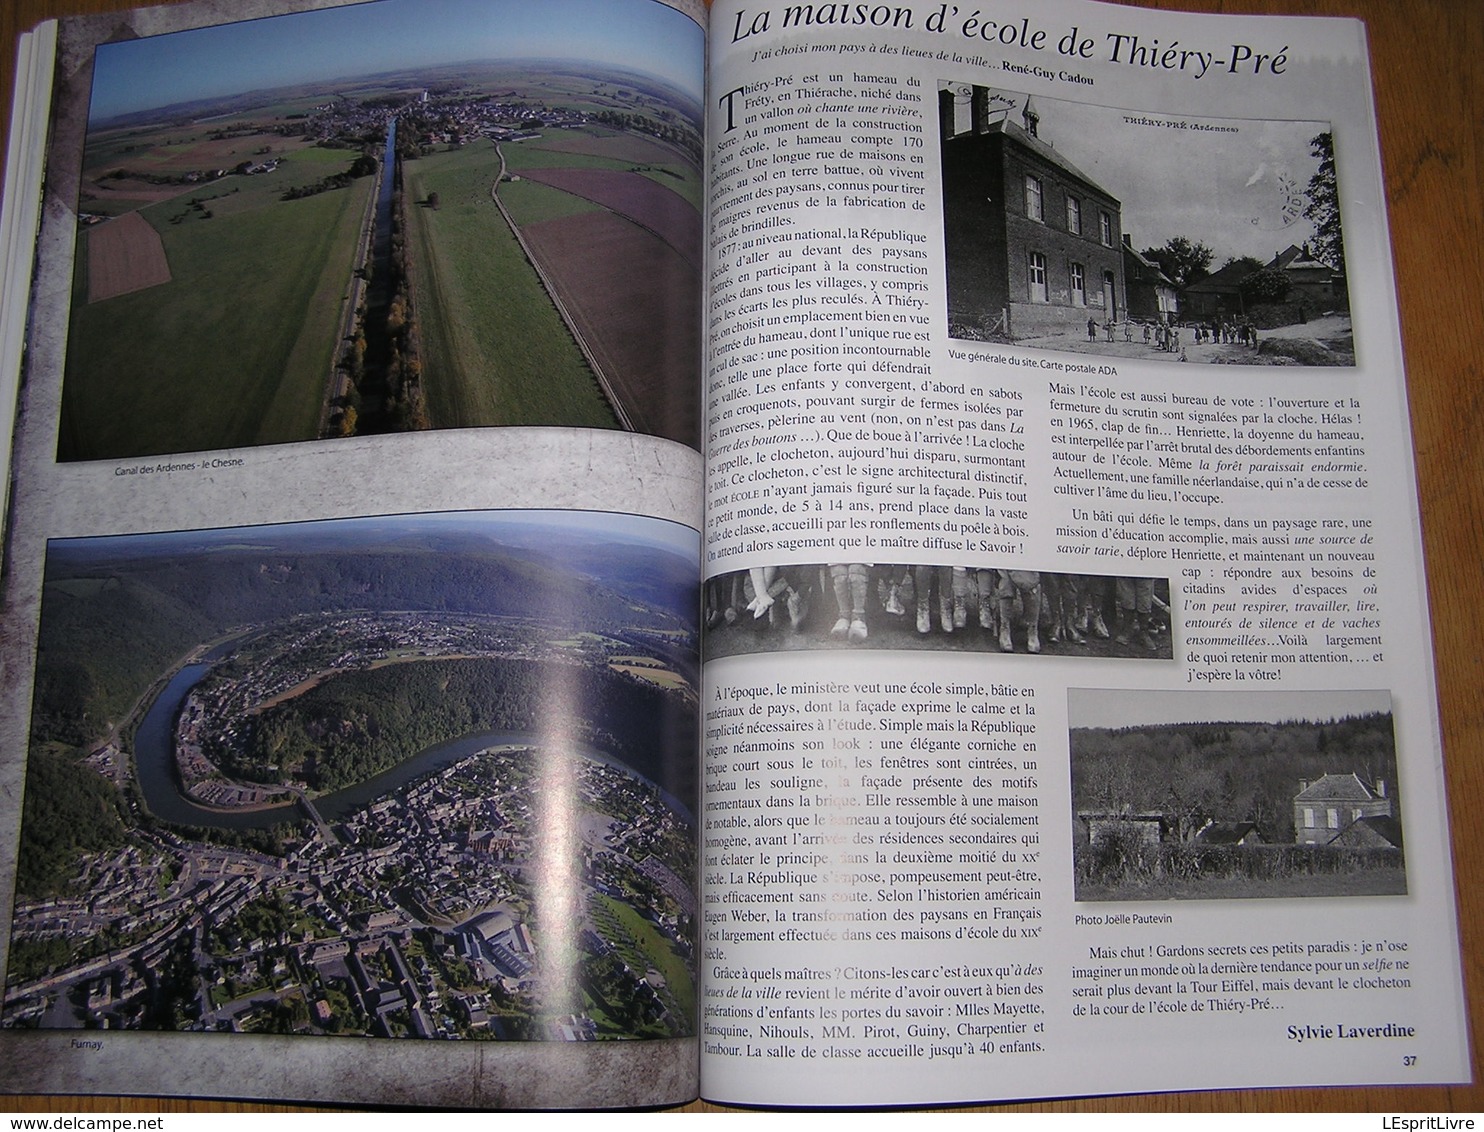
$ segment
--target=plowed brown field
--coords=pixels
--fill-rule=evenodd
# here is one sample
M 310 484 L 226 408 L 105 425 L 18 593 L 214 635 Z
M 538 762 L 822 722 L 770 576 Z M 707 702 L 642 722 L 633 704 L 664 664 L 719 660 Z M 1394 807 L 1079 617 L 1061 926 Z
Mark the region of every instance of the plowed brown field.
M 172 277 L 162 240 L 154 228 L 138 212 L 131 212 L 88 229 L 88 298 L 94 302 L 169 282 Z
M 539 222 L 520 229 L 637 429 L 699 448 L 700 324 L 699 313 L 700 269 L 669 242 L 614 213 L 596 212 Z
M 694 206 L 671 190 L 639 174 L 623 171 L 575 168 L 525 169 L 521 176 L 589 200 L 632 220 L 656 234 L 699 272 L 702 262 L 701 219 Z

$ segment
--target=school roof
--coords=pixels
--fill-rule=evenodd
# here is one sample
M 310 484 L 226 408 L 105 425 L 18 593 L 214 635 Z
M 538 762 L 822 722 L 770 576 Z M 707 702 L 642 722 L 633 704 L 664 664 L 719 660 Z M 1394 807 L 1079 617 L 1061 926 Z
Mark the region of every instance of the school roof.
M 1378 800 L 1381 795 L 1365 784 L 1354 773 L 1344 774 L 1327 774 L 1306 786 L 1295 798 L 1295 802 L 1366 802 Z
M 1046 162 L 1086 185 L 1115 204 L 1122 203 L 1096 180 L 1082 171 L 1052 146 L 1009 119 L 1007 111 L 998 111 L 981 127 L 953 135 L 948 141 L 953 142 L 972 137 L 1002 135 L 1024 147 Z

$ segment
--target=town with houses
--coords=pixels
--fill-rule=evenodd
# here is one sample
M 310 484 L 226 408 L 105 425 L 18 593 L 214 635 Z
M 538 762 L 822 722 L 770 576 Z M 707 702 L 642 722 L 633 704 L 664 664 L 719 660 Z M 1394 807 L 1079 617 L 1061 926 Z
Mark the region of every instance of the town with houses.
M 556 787 L 537 751 L 510 747 L 484 751 L 370 805 L 325 836 L 317 830 L 278 856 L 201 844 L 167 831 L 142 832 L 129 848 L 89 860 L 74 889 L 85 896 L 21 905 L 15 914 L 15 940 L 112 938 L 110 949 L 6 988 L 4 1025 L 106 1029 L 144 1028 L 531 1040 L 590 1040 L 604 1035 L 576 989 L 546 986 L 540 934 L 531 921 L 543 898 L 529 869 L 541 819 L 538 797 Z M 676 954 L 689 956 L 693 900 L 688 883 L 665 865 L 689 840 L 687 829 L 649 787 L 623 768 L 563 755 L 554 773 L 572 776 L 583 799 L 580 864 L 573 876 L 585 986 L 661 1033 L 688 1033 L 691 988 L 653 962 L 656 939 Z M 552 1011 L 552 996 L 572 995 L 571 1009 Z

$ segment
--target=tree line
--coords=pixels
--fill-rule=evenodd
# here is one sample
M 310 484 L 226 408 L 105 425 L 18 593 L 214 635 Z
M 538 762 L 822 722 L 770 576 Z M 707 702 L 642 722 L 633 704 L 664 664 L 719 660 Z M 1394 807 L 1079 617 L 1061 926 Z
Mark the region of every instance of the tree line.
M 1326 774 L 1354 773 L 1369 785 L 1383 779 L 1394 798 L 1397 776 L 1392 716 L 1387 712 L 1326 721 L 1246 722 L 1156 725 L 1118 729 L 1081 728 L 1070 731 L 1074 809 L 1078 812 L 1158 812 L 1167 816 L 1177 840 L 1189 840 L 1207 820 L 1255 823 L 1264 839 L 1273 844 L 1294 842 L 1293 802 L 1302 781 L 1314 781 Z
M 1345 264 L 1338 190 L 1332 132 L 1325 131 L 1310 140 L 1310 153 L 1320 162 L 1304 191 L 1306 202 L 1302 214 L 1315 225 L 1311 250 L 1317 259 L 1344 274 Z M 1144 248 L 1140 254 L 1157 265 L 1178 289 L 1184 289 L 1210 276 L 1216 252 L 1203 242 L 1185 235 L 1174 235 L 1161 246 Z M 1290 284 L 1286 274 L 1250 256 L 1229 257 L 1221 266 L 1220 271 L 1235 266 L 1243 268 L 1237 282 L 1245 301 L 1253 304 L 1283 302 L 1288 296 Z

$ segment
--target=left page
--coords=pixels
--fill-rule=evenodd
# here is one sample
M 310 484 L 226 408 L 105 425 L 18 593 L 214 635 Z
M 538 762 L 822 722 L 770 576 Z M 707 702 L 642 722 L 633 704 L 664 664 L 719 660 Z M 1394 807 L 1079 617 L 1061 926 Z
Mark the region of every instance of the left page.
M 698 403 L 703 12 L 666 3 L 268 2 L 233 7 L 187 4 L 59 23 L 50 134 L 6 522 L 0 705 L 0 1090 L 170 1094 L 459 1107 L 618 1107 L 681 1103 L 697 1095 L 693 937 L 701 508 Z

